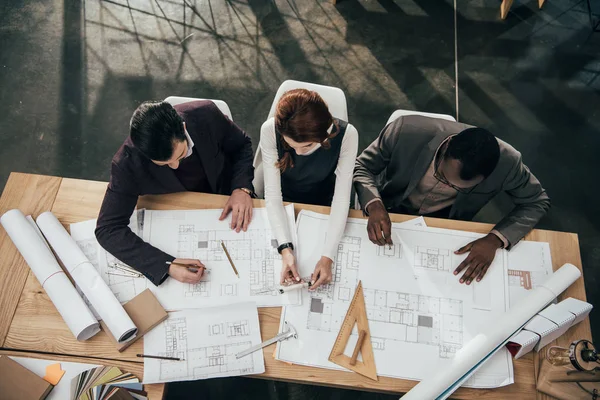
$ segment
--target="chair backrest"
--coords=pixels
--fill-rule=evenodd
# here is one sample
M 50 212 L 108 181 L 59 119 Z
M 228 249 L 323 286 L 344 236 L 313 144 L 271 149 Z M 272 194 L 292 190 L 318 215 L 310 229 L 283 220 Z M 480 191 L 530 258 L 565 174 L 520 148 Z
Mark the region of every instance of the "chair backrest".
M 333 117 L 341 119 L 348 122 L 348 115 L 346 98 L 344 92 L 339 88 L 292 80 L 285 80 L 280 86 L 276 94 L 267 118 L 268 119 L 274 116 L 277 103 L 284 93 L 293 89 L 307 89 L 317 92 L 327 104 L 330 111 Z
M 443 119 L 451 121 L 456 122 L 455 118 L 449 115 L 433 113 L 423 112 L 408 110 L 403 110 L 399 109 L 392 113 L 386 124 L 387 125 L 401 116 L 410 115 L 419 115 L 427 117 Z
M 181 104 L 193 101 L 202 100 L 210 100 L 219 108 L 221 112 L 227 116 L 233 121 L 232 115 L 230 109 L 227 104 L 223 100 L 206 99 L 186 97 L 169 96 L 164 100 L 174 106 L 178 104 Z

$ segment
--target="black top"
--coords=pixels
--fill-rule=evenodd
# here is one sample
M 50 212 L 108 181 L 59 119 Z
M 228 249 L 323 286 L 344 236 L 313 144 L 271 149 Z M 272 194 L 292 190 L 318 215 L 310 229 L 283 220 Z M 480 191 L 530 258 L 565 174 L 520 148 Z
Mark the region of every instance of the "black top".
M 334 119 L 334 130 L 337 129 L 337 134 L 329 139 L 330 148 L 321 147 L 309 155 L 299 155 L 292 149 L 287 150 L 283 147 L 281 135 L 276 131 L 278 156 L 280 160 L 285 152 L 289 152 L 294 166 L 286 169 L 281 175 L 281 186 L 283 201 L 329 206 L 333 198 L 336 178 L 335 174 L 341 150 L 343 139 L 348 123 L 338 119 Z
M 174 172 L 176 177 L 187 191 L 202 192 L 210 193 L 211 189 L 200 157 L 197 152 L 193 151 L 191 155 L 181 160 L 178 167 Z

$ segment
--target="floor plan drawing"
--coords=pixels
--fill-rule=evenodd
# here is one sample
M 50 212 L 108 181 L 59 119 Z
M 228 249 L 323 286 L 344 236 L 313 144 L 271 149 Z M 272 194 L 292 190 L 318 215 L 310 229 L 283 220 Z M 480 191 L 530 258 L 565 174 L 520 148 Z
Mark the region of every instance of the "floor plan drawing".
M 206 297 L 210 296 L 211 290 L 211 283 L 208 279 L 207 281 L 202 281 L 196 284 L 186 284 L 184 291 L 184 297 Z
M 277 347 L 276 358 L 286 362 L 337 369 L 341 367 L 328 361 L 327 357 L 334 342 L 358 283 L 362 283 L 378 375 L 419 380 L 431 373 L 424 365 L 448 363 L 486 320 L 503 314 L 507 308 L 504 273 L 506 266 L 505 252 L 499 252 L 485 279 L 475 285 L 461 285 L 451 272 L 463 258 L 454 256 L 453 251 L 476 239 L 482 235 L 461 231 L 435 230 L 409 222 L 392 226 L 393 246 L 377 246 L 369 241 L 365 220 L 348 218 L 344 235 L 338 246 L 335 258 L 332 282 L 321 290 L 303 292 L 302 306 L 283 308 L 281 319 L 295 325 L 302 340 L 288 343 L 280 342 Z M 297 219 L 298 248 L 316 248 L 324 239 L 328 216 L 302 210 Z M 512 383 L 512 357 L 502 350 L 490 362 L 492 366 L 485 375 L 469 382 L 473 387 L 494 387 Z M 306 276 L 319 254 L 307 255 L 300 252 L 297 259 L 301 276 Z M 424 363 L 411 362 L 416 356 L 428 362 Z M 500 282 L 496 286 L 489 282 Z
M 300 303 L 300 293 L 293 293 L 283 296 L 279 294 L 279 277 L 281 266 L 281 257 L 277 251 L 278 245 L 269 226 L 266 209 L 256 208 L 253 212 L 253 219 L 247 231 L 236 232 L 230 229 L 229 221 L 219 221 L 219 210 L 164 211 L 146 210 L 144 214 L 143 236 L 144 240 L 175 257 L 200 260 L 210 271 L 199 285 L 186 285 L 170 282 L 153 290 L 161 304 L 169 310 L 221 305 L 237 301 L 255 300 L 260 306 L 276 306 Z M 293 205 L 288 205 L 286 209 L 290 227 L 294 227 L 294 216 Z M 223 247 L 227 250 L 239 274 L 233 271 Z
M 414 263 L 415 267 L 438 271 L 450 271 L 451 265 L 451 254 L 450 250 L 446 249 L 433 248 L 424 246 L 417 246 L 414 253 L 415 257 Z
M 249 320 L 242 320 L 240 321 L 231 322 L 227 324 L 227 336 L 229 337 L 246 336 L 250 334 L 249 325 Z
M 519 241 L 511 250 L 508 254 L 508 258 L 507 279 L 508 279 L 510 303 L 513 304 L 528 294 L 529 291 L 541 285 L 553 272 L 553 267 L 549 244 L 541 242 Z
M 71 224 L 70 228 L 72 236 L 85 255 L 99 272 L 105 282 L 121 303 L 125 303 L 140 293 L 148 287 L 148 280 L 141 274 L 122 262 L 102 248 L 97 241 L 94 232 L 96 224 L 96 220 L 90 220 L 74 224 Z M 136 227 L 138 223 L 136 218 L 132 218 L 132 231 Z
M 510 286 L 520 287 L 526 290 L 531 290 L 533 287 L 531 271 L 512 270 L 510 269 L 508 270 L 509 282 Z
M 400 258 L 402 258 L 402 247 L 400 243 L 395 244 L 382 246 L 378 246 L 377 249 L 377 255 L 381 257 Z
M 264 362 L 262 352 L 256 352 L 237 360 L 236 354 L 261 342 L 260 330 L 256 305 L 252 303 L 239 303 L 233 305 L 195 310 L 176 311 L 169 314 L 169 318 L 146 335 L 144 341 L 144 353 L 180 358 L 178 360 L 144 359 L 144 382 L 164 382 L 201 379 L 252 374 L 264 372 Z

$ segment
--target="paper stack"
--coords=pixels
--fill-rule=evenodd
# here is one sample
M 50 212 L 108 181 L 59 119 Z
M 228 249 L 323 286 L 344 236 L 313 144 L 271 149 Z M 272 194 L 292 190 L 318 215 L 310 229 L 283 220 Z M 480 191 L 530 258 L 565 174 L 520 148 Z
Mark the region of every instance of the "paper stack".
M 127 399 L 134 400 L 143 400 L 147 399 L 147 393 L 143 391 L 143 386 L 133 374 L 122 372 L 118 367 L 103 366 L 90 369 L 80 374 L 73 379 L 71 385 L 71 400 L 105 400 L 109 399 L 118 400 L 123 400 Z

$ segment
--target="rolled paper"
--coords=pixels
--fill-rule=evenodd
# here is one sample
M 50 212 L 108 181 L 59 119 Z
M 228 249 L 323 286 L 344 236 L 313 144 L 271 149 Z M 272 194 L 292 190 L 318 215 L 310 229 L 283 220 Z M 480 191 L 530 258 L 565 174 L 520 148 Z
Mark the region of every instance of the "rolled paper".
M 572 264 L 567 263 L 550 276 L 544 284 L 533 290 L 515 306 L 498 318 L 486 325 L 486 328 L 458 351 L 453 359 L 451 364 L 432 372 L 429 377 L 423 380 L 405 395 L 401 400 L 446 399 L 466 381 L 481 366 L 508 342 L 511 337 L 516 333 L 535 315 L 549 304 L 581 276 L 580 270 Z
M 14 209 L 7 212 L 0 218 L 0 222 L 34 274 L 70 330 L 78 341 L 83 341 L 89 339 L 100 331 L 99 324 L 86 304 L 60 266 L 31 218 L 26 218 L 20 210 Z
M 93 308 L 104 322 L 115 339 L 120 343 L 133 339 L 137 332 L 137 328 L 116 297 L 93 265 L 56 217 L 50 212 L 45 212 L 38 217 L 36 221 L 44 236 L 62 263 Z

